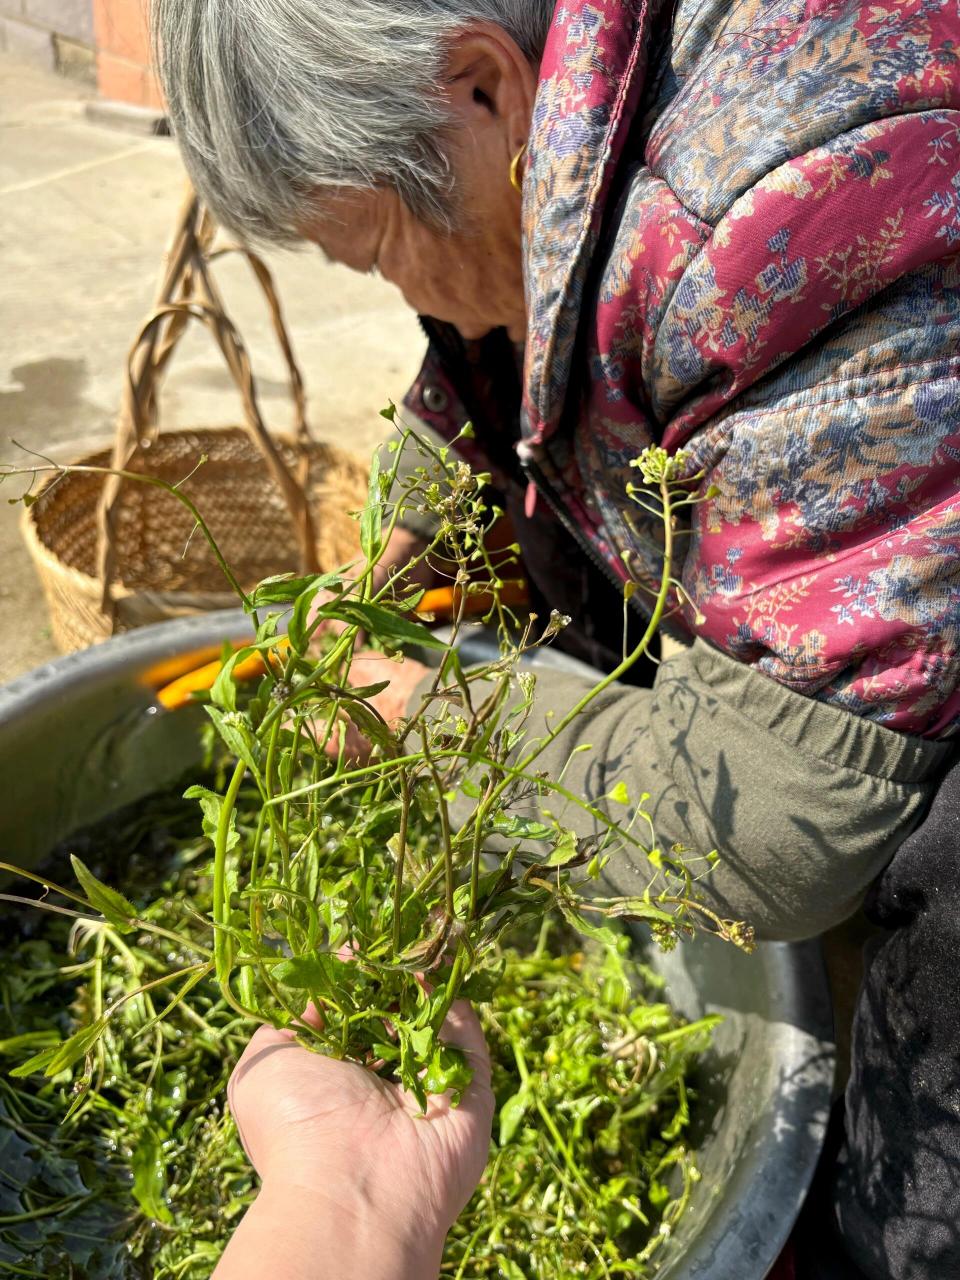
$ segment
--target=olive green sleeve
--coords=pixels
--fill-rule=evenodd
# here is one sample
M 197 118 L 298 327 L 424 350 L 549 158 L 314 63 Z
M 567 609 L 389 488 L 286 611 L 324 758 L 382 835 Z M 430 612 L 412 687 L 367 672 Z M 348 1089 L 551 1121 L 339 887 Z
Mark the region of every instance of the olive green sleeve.
M 706 901 L 727 918 L 748 921 L 765 939 L 796 939 L 816 935 L 854 912 L 867 888 L 925 812 L 945 758 L 945 745 L 902 735 L 798 694 L 698 641 L 661 665 L 652 691 L 614 685 L 596 697 L 536 763 L 540 769 L 578 795 L 599 802 L 621 781 L 634 801 L 645 791 L 659 846 L 678 843 L 703 856 L 716 848 L 721 861 L 699 884 Z M 589 679 L 551 671 L 539 672 L 529 733 L 561 717 L 591 686 Z M 618 895 L 636 895 L 651 881 L 651 865 L 643 853 L 615 852 L 606 870 L 605 891 Z M 568 803 L 561 820 L 582 836 L 594 833 L 595 821 L 579 807 Z M 621 820 L 626 811 L 613 804 Z

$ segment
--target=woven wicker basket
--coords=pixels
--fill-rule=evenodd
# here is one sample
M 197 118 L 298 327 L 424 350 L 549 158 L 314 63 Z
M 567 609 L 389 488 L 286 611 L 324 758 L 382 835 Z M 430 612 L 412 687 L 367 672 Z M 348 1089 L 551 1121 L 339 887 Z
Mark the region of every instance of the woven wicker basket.
M 24 517 L 24 534 L 48 602 L 54 639 L 61 651 L 71 651 L 140 625 L 236 604 L 206 539 L 198 534 L 192 514 L 165 489 L 108 473 L 120 470 L 173 483 L 196 505 L 230 567 L 245 590 L 273 573 L 331 571 L 356 555 L 358 528 L 350 513 L 363 504 L 367 468 L 348 453 L 311 438 L 306 422 L 303 386 L 268 270 L 259 259 L 243 250 L 263 289 L 290 372 L 296 434 L 270 436 L 263 424 L 249 360 L 236 330 L 226 315 L 208 268 L 227 249 L 212 253 L 213 225 L 192 198 L 183 211 L 169 254 L 157 306 L 135 341 L 128 360 L 128 376 L 114 448 L 86 456 L 47 481 Z M 211 330 L 240 392 L 245 412 L 244 426 L 158 431 L 157 388 L 185 328 L 196 321 Z

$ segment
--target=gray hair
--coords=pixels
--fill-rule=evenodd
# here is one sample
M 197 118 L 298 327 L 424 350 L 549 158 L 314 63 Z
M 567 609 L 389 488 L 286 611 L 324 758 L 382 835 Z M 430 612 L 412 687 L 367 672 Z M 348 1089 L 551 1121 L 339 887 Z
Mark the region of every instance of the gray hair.
M 416 216 L 442 227 L 451 227 L 456 211 L 454 184 L 441 139 L 450 116 L 441 85 L 448 41 L 473 20 L 494 22 L 510 35 L 532 62 L 540 60 L 555 7 L 554 0 L 153 0 L 153 31 L 157 62 L 172 125 L 194 184 L 221 222 L 253 238 L 292 241 L 314 208 L 318 193 L 343 188 L 392 188 Z

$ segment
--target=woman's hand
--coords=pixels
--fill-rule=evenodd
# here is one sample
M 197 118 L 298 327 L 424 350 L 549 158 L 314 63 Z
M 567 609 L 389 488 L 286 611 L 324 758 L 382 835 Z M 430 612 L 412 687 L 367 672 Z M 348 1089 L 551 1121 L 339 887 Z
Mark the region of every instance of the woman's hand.
M 392 727 L 401 719 L 410 713 L 412 700 L 417 687 L 430 672 L 428 667 L 408 657 L 399 662 L 392 660 L 377 652 L 367 651 L 356 656 L 351 665 L 349 677 L 350 683 L 354 688 L 363 688 L 389 680 L 389 686 L 378 694 L 366 698 L 366 702 Z M 369 755 L 370 744 L 351 722 L 345 727 L 347 759 L 364 762 Z M 334 734 L 328 747 L 328 754 L 336 757 L 339 747 L 339 737 Z
M 367 1280 L 436 1280 L 446 1233 L 476 1187 L 487 1161 L 494 1106 L 490 1083 L 490 1062 L 479 1021 L 468 1003 L 455 1003 L 445 1026 L 445 1042 L 463 1048 L 474 1071 L 473 1080 L 455 1109 L 447 1096 L 431 1098 L 424 1116 L 410 1094 L 360 1067 L 315 1054 L 297 1044 L 292 1032 L 263 1027 L 256 1032 L 231 1077 L 227 1095 L 246 1151 L 264 1182 L 262 1191 L 232 1239 L 216 1272 L 216 1280 L 233 1280 L 276 1275 L 288 1280 L 318 1280 L 326 1275 Z
M 425 559 L 408 568 L 426 549 L 427 543 L 417 535 L 399 525 L 393 532 L 381 558 L 373 570 L 372 587 L 374 595 L 381 591 L 400 569 L 406 569 L 402 582 L 408 587 L 421 587 L 428 589 L 438 584 L 439 579 L 436 569 Z M 319 608 L 337 598 L 336 593 L 324 590 L 317 594 L 307 619 L 308 625 L 313 625 Z M 318 625 L 316 634 L 331 633 L 339 635 L 346 624 L 329 618 Z

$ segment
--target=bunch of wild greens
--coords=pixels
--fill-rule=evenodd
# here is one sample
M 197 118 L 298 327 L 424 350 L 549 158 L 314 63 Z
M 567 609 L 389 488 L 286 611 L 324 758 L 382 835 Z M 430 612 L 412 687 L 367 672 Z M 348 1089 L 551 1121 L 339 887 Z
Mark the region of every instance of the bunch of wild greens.
M 609 946 L 589 942 L 582 953 L 569 930 L 547 920 L 534 947 L 531 933 L 495 954 L 504 974 L 481 1013 L 491 1054 L 499 1117 L 485 1178 L 447 1240 L 443 1275 L 508 1278 L 646 1276 L 686 1204 L 697 1173 L 686 1144 L 688 1075 L 709 1038 L 712 1018 L 685 1026 L 660 1001 L 655 979 L 625 954 L 626 937 Z M 160 1022 L 150 994 L 123 1004 L 98 1041 L 106 1071 L 97 1088 L 84 1091 L 70 1120 L 62 1123 L 69 1071 L 48 1081 L 0 1079 L 0 1273 L 49 1280 L 205 1280 L 257 1187 L 225 1105 L 227 1079 L 250 1028 L 226 1003 L 212 974 Z M 58 913 L 23 913 L 10 906 L 0 921 L 0 1055 L 12 1061 L 81 1025 L 174 959 L 162 934 L 140 931 L 110 939 L 108 925 L 88 939 L 86 926 Z M 164 927 L 195 911 L 199 939 L 212 888 L 207 843 L 196 835 L 192 804 L 172 793 L 147 799 L 65 842 L 48 867 L 53 878 L 76 852 L 105 880 L 123 873 L 153 925 Z M 246 788 L 237 805 L 240 831 L 256 827 L 258 796 Z
M 128 988 L 110 1002 L 93 1002 L 88 1025 L 19 1066 L 17 1073 L 55 1076 L 80 1064 L 78 1103 L 109 1076 L 103 1036 L 129 1005 L 150 1011 L 128 1043 L 128 1053 L 146 1058 L 172 1011 L 191 1006 L 199 985 L 213 979 L 224 1004 L 239 1018 L 294 1027 L 311 1048 L 391 1073 L 424 1103 L 427 1093 L 462 1089 L 467 1071 L 459 1053 L 440 1044 L 439 1030 L 456 997 L 489 998 L 501 977 L 500 943 L 509 931 L 554 909 L 574 928 L 609 938 L 605 920 L 645 920 L 666 945 L 699 924 L 745 946 L 750 934 L 698 904 L 693 876 L 681 855 L 655 849 L 642 803 L 620 782 L 596 803 L 577 796 L 537 767 L 541 755 L 596 696 L 646 652 L 670 599 L 677 513 L 694 501 L 678 460 L 655 448 L 642 455 L 635 499 L 662 517 L 664 568 L 645 635 L 623 663 L 564 714 L 539 723 L 533 713 L 536 678 L 523 660 L 562 629 L 565 619 L 516 618 L 500 601 L 505 566 L 490 559 L 484 536 L 498 513 L 483 501 L 484 477 L 401 431 L 403 445 L 421 450 L 423 464 L 401 484 L 398 461 L 388 470 L 373 469 L 368 502 L 359 519 L 362 560 L 344 572 L 313 579 L 270 579 L 248 595 L 223 565 L 254 625 L 252 642 L 226 660 L 205 708 L 230 761 L 222 788 L 194 787 L 211 851 L 210 904 L 202 918 L 187 900 L 173 919 L 137 907 L 75 859 L 79 891 L 40 883 L 73 904 L 88 945 L 107 962 L 124 964 L 129 936 L 163 939 L 165 960 L 132 973 Z M 357 688 L 351 681 L 351 664 L 362 643 L 400 661 L 405 651 L 434 655 L 433 673 L 403 720 L 388 724 L 371 701 L 387 683 Z M 458 589 L 460 604 L 450 638 L 441 640 L 412 616 L 421 596 L 408 574 L 423 560 L 442 570 Z M 488 622 L 499 638 L 499 655 L 479 668 L 464 669 L 456 646 L 473 592 L 491 594 Z M 648 853 L 652 886 L 635 898 L 612 900 L 597 894 L 606 859 L 625 846 Z M 407 567 L 387 569 L 384 552 L 406 507 L 433 513 L 439 530 L 430 546 Z M 261 654 L 266 673 L 249 695 L 236 677 L 240 662 Z M 562 818 L 575 805 L 590 813 L 597 834 L 580 840 Z M 350 730 L 366 739 L 370 754 L 360 761 L 349 752 Z M 170 492 L 192 509 L 203 535 L 216 544 L 189 499 L 174 487 Z M 309 1002 L 323 1014 L 316 1024 L 302 1018 Z

